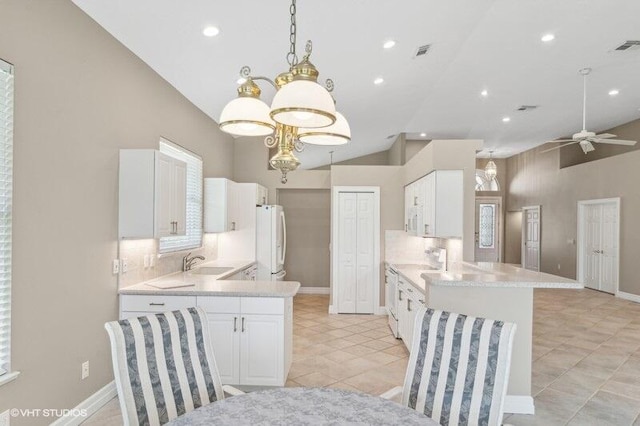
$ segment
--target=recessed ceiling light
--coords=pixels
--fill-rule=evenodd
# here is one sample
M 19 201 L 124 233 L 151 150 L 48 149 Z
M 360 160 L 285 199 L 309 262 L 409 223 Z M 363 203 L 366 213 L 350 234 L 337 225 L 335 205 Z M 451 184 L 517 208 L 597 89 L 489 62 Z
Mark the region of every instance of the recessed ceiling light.
M 503 116 L 502 121 L 506 123 L 511 121 L 510 117 L 504 117 Z
M 611 96 L 615 96 L 619 94 L 619 90 L 615 89 L 613 89 L 608 92 L 608 94 Z
M 541 39 L 542 42 L 550 42 L 554 40 L 555 39 L 555 35 L 551 34 L 546 34 L 542 36 Z
M 246 82 L 246 78 L 242 77 L 240 77 L 239 79 L 238 77 L 237 84 L 239 84 L 240 85 L 245 83 Z
M 481 95 L 481 96 L 486 97 L 488 96 L 488 91 L 486 90 L 482 90 Z
M 420 133 L 420 137 L 426 137 L 426 133 Z
M 383 48 L 386 49 L 390 49 L 395 46 L 396 42 L 393 40 L 388 40 L 383 44 Z
M 381 77 L 377 77 L 374 81 L 375 86 L 376 85 L 379 85 L 383 83 L 384 81 L 385 80 Z
M 208 37 L 213 37 L 219 34 L 220 30 L 217 27 L 213 26 L 206 26 L 203 31 L 203 35 L 207 36 Z

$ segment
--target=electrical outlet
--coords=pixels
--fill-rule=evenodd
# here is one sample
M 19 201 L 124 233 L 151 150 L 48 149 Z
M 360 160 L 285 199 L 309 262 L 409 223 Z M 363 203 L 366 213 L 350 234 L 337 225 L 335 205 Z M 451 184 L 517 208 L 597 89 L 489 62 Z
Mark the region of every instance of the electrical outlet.
M 82 363 L 82 374 L 81 376 L 82 380 L 83 380 L 89 377 L 89 361 L 86 361 Z
M 146 254 L 143 259 L 143 265 L 145 269 L 149 268 L 150 264 L 150 255 Z
M 560 270 L 561 270 L 561 264 L 557 264 L 557 269 Z
M 121 269 L 122 273 L 124 273 L 128 272 L 128 260 L 127 258 L 123 258 L 122 260 Z
M 112 273 L 114 274 L 118 274 L 120 271 L 120 263 L 119 259 L 114 259 L 112 262 Z
M 10 410 L 3 411 L 5 412 L 0 413 L 0 426 L 10 426 L 10 418 L 11 418 L 10 414 Z

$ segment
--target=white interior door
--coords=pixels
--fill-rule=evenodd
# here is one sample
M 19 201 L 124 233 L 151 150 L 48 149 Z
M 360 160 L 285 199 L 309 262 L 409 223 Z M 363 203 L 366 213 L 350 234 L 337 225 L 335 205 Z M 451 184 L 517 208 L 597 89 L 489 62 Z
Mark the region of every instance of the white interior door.
M 500 227 L 501 205 L 500 200 L 476 199 L 475 230 L 475 262 L 500 262 Z
M 593 200 L 579 203 L 579 216 L 578 221 L 580 229 L 579 236 L 579 252 L 578 277 L 586 287 L 610 293 L 615 294 L 618 286 L 619 250 L 619 202 L 615 200 Z
M 357 227 L 357 193 L 344 193 L 340 192 L 338 198 L 338 239 L 337 243 L 338 253 L 338 282 L 336 283 L 338 287 L 338 302 L 337 304 L 339 313 L 356 313 L 357 281 Z
M 357 266 L 356 313 L 374 313 L 374 246 L 373 238 L 374 232 L 374 193 L 357 193 Z
M 338 287 L 337 309 L 339 313 L 375 313 L 375 293 L 378 289 L 375 271 L 376 266 L 375 261 L 376 243 L 375 239 L 376 215 L 376 199 L 374 193 L 366 192 L 338 192 L 337 241 L 337 282 L 333 283 Z
M 522 251 L 523 255 L 523 268 L 539 272 L 540 252 L 540 223 L 541 219 L 540 214 L 540 206 L 528 207 L 523 209 L 523 241 L 524 247 Z

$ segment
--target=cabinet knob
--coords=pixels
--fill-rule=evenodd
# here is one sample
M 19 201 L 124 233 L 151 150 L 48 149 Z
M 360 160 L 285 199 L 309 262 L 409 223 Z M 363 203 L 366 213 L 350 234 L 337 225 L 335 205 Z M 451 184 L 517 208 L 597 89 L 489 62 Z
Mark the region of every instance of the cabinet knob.
M 236 222 L 232 222 L 231 225 L 231 230 L 234 231 L 236 230 Z
M 151 306 L 163 306 L 166 304 L 164 303 L 152 303 L 154 302 L 148 304 Z
M 407 309 L 409 312 L 412 311 L 410 303 L 411 303 L 411 299 L 407 299 Z

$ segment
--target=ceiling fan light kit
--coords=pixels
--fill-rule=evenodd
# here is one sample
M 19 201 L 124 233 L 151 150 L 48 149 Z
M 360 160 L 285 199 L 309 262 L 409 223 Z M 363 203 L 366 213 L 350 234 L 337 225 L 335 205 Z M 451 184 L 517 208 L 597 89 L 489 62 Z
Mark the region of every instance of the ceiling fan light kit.
M 331 94 L 334 87 L 333 80 L 327 79 L 325 88 L 317 82 L 319 73 L 309 59 L 312 51 L 311 41 L 307 42 L 304 58 L 299 62 L 296 53 L 296 0 L 292 0 L 290 7 L 290 49 L 286 57 L 290 69 L 276 76 L 275 81 L 263 76 L 252 76 L 250 68 L 245 66 L 240 70 L 241 83 L 238 89 L 238 97 L 227 104 L 220 115 L 219 126 L 221 130 L 237 136 L 266 136 L 265 145 L 269 148 L 277 148 L 277 152 L 270 160 L 270 165 L 282 173 L 281 182 L 287 183 L 287 174 L 297 169 L 300 163 L 294 153 L 303 151 L 305 144 L 328 145 L 341 145 L 349 142 L 351 138 L 350 127 L 345 117 L 335 110 L 335 102 Z M 261 91 L 255 81 L 267 81 L 277 90 L 270 107 L 260 99 Z
M 571 139 L 562 139 L 550 141 L 548 142 L 558 143 L 567 142 L 560 145 L 541 151 L 544 153 L 558 149 L 566 146 L 578 144 L 585 154 L 595 151 L 594 143 L 601 144 L 606 144 L 632 146 L 636 144 L 636 141 L 613 139 L 618 136 L 609 133 L 597 134 L 586 130 L 586 113 L 587 91 L 587 76 L 591 73 L 592 69 L 590 68 L 583 68 L 578 71 L 583 77 L 583 128 L 580 132 L 573 134 Z

